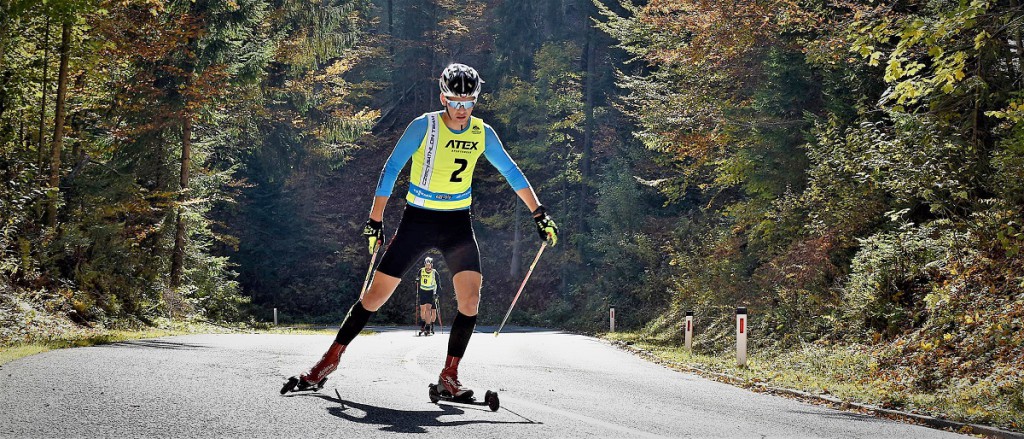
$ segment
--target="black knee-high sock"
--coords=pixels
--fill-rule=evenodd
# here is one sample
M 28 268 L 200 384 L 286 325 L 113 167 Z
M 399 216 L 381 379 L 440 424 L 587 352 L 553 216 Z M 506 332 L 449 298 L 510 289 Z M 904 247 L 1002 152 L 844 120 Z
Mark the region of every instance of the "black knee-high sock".
M 475 324 L 477 320 L 477 316 L 467 316 L 459 312 L 453 320 L 451 325 L 449 342 L 448 347 L 448 356 L 461 358 L 464 354 L 470 338 L 475 328 Z
M 341 345 L 348 345 L 359 333 L 366 325 L 369 319 L 374 313 L 365 309 L 362 305 L 361 301 L 357 301 L 351 308 L 344 320 L 336 337 L 336 342 Z

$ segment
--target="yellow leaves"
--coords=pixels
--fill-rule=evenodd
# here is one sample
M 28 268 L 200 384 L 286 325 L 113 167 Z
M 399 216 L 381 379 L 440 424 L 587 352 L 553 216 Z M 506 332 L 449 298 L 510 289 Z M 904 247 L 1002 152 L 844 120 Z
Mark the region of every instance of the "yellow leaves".
M 883 56 L 883 53 L 879 51 L 875 51 L 875 52 L 870 53 L 868 64 L 872 66 L 878 66 L 880 58 Z M 891 60 L 890 63 L 892 62 Z
M 990 0 L 973 0 L 953 5 L 948 9 L 927 14 L 890 14 L 869 8 L 856 11 L 853 22 L 847 29 L 847 37 L 852 40 L 850 51 L 858 54 L 870 66 L 885 66 L 884 80 L 893 85 L 880 102 L 898 107 L 916 104 L 925 97 L 938 94 L 954 94 L 964 90 L 962 84 L 975 71 L 974 66 L 988 46 L 998 41 L 995 29 L 1006 16 L 1006 12 L 996 6 L 997 2 Z M 995 112 L 991 116 L 1009 119 L 1013 117 L 1008 112 Z
M 936 84 L 942 84 L 941 89 L 943 93 L 951 93 L 956 83 L 964 79 L 966 75 L 964 70 L 965 66 L 966 53 L 959 51 L 950 56 L 942 59 L 936 69 L 936 73 L 932 81 Z
M 902 67 L 902 63 L 900 59 L 893 58 L 890 59 L 885 71 L 884 80 L 887 82 L 892 82 L 901 78 L 904 76 L 905 72 Z M 871 65 L 877 65 L 877 61 L 876 63 Z
M 934 343 L 924 340 L 920 341 L 920 346 L 922 350 L 927 351 L 934 349 L 936 345 Z
M 945 333 L 943 336 L 943 340 L 948 342 L 949 341 L 953 339 L 953 335 L 949 333 Z
M 1024 121 L 1024 103 L 1018 100 L 1013 100 L 1002 110 L 987 111 L 985 114 L 988 116 L 1007 120 L 1014 123 Z
M 983 30 L 975 36 L 974 41 L 974 49 L 979 50 L 983 47 L 987 40 L 991 35 L 986 31 Z
M 335 61 L 334 63 L 327 67 L 325 73 L 329 76 L 334 76 L 341 75 L 349 71 L 354 67 L 355 63 L 353 59 L 344 58 Z
M 856 45 L 856 44 L 851 47 L 851 51 L 859 53 L 863 57 L 868 58 L 874 51 L 874 46 L 868 45 Z M 879 51 L 879 57 L 882 55 Z
M 916 75 L 926 66 L 919 62 L 914 61 L 909 63 L 905 66 L 904 76 L 910 76 Z

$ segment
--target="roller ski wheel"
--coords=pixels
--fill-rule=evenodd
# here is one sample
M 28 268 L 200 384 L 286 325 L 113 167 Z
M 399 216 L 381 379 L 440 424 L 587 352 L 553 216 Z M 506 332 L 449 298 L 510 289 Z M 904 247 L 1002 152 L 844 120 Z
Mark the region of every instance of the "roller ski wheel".
M 485 391 L 485 398 L 484 402 L 487 404 L 491 411 L 497 411 L 500 407 L 500 403 L 498 393 L 490 390 Z
M 428 385 L 428 395 L 431 402 L 436 404 L 440 401 L 479 406 L 486 406 L 492 411 L 497 411 L 500 407 L 500 400 L 497 392 L 489 390 L 485 391 L 485 397 L 483 401 L 479 401 L 474 397 L 454 397 L 445 389 L 438 390 L 438 385 L 432 383 Z
M 324 378 L 317 383 L 313 384 L 308 383 L 298 377 L 294 376 L 289 378 L 283 386 L 280 392 L 283 395 L 290 392 L 303 392 L 307 391 L 312 392 L 317 392 L 323 388 L 328 378 Z

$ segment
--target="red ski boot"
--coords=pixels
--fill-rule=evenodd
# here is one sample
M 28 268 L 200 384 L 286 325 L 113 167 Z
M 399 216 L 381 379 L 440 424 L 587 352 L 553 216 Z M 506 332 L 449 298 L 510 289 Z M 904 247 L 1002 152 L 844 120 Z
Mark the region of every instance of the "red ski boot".
M 450 395 L 451 398 L 469 400 L 473 395 L 473 390 L 462 385 L 458 378 L 458 365 L 461 359 L 460 357 L 456 357 L 448 356 L 446 362 L 445 367 L 440 374 L 437 389 L 439 393 L 446 396 Z
M 319 362 L 308 371 L 297 377 L 290 377 L 281 390 L 282 395 L 292 391 L 317 391 L 323 388 L 329 374 L 335 371 L 340 361 L 340 357 L 347 347 L 334 342 L 328 350 L 322 357 Z

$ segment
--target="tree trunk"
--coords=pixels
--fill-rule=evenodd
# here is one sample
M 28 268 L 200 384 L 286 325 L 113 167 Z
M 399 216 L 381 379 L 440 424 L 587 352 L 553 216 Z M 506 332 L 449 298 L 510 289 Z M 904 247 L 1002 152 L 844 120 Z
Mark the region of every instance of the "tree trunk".
M 597 53 L 596 46 L 596 32 L 591 25 L 587 32 L 586 68 L 585 97 L 585 120 L 583 150 L 581 161 L 581 173 L 579 201 L 580 205 L 577 210 L 578 224 L 578 233 L 586 233 L 587 229 L 582 212 L 587 208 L 587 189 L 591 174 L 592 149 L 594 125 L 594 106 L 596 83 L 596 57 Z
M 45 26 L 43 41 L 44 54 L 43 55 L 43 70 L 41 84 L 42 94 L 40 100 L 40 111 L 38 124 L 37 139 L 38 164 L 41 173 L 45 166 L 46 158 L 44 144 L 45 116 L 46 112 L 46 103 L 48 79 L 48 68 L 49 58 L 48 58 L 50 18 L 47 15 Z
M 393 0 L 387 0 L 387 9 L 388 31 L 389 42 L 388 45 L 389 54 L 393 63 L 393 58 L 395 47 L 394 43 L 395 39 L 393 21 L 393 6 Z
M 14 25 L 14 21 L 9 12 L 10 4 L 10 0 L 0 0 L 0 72 L 4 72 L 8 41 L 8 37 L 10 33 L 10 28 Z M 2 118 L 3 114 L 7 108 L 7 90 L 8 88 L 6 84 L 0 84 L 0 118 Z
M 25 151 L 29 151 L 28 143 L 26 142 L 25 129 L 25 125 L 24 121 L 25 119 L 24 112 L 24 108 L 19 110 L 19 141 L 20 147 L 24 149 Z
M 389 74 L 390 78 L 389 89 L 389 94 L 391 98 L 391 102 L 396 102 L 397 94 L 398 93 L 396 85 L 397 82 L 395 73 L 396 69 L 395 54 L 395 41 L 396 37 L 394 33 L 393 12 L 394 5 L 392 0 L 387 0 L 387 16 L 388 58 L 390 70 Z M 382 118 L 378 120 L 378 123 L 384 119 Z
M 1021 35 L 1021 31 L 1019 26 L 1015 26 L 1014 33 L 1013 34 L 1018 64 L 1017 68 L 1018 74 L 1018 88 L 1024 80 L 1024 40 Z M 1019 9 L 1020 5 L 1018 0 L 1011 0 L 1011 6 L 1015 9 Z
M 10 0 L 0 0 L 0 71 L 4 70 L 7 50 L 8 36 L 14 21 L 9 11 L 10 7 Z
M 51 147 L 49 188 L 46 224 L 51 228 L 56 227 L 57 202 L 60 183 L 61 154 L 63 146 L 63 132 L 65 117 L 65 104 L 68 72 L 69 50 L 72 24 L 70 20 L 63 22 L 60 50 L 60 60 L 56 101 L 53 139 Z
M 565 152 L 563 159 L 562 191 L 562 213 L 566 219 L 561 228 L 563 238 L 569 235 L 569 218 L 571 210 L 569 203 L 568 192 L 569 188 L 568 181 L 570 157 L 570 153 L 572 148 L 571 143 L 567 142 Z M 567 245 L 563 244 L 561 254 L 562 254 L 560 282 L 560 292 L 563 297 L 568 296 L 568 258 Z
M 176 219 L 174 247 L 172 256 L 171 277 L 171 287 L 176 288 L 180 286 L 183 269 L 184 250 L 185 240 L 185 226 L 182 212 L 184 208 L 183 204 L 187 197 L 186 193 L 189 186 L 189 171 L 191 164 L 191 145 L 192 115 L 186 112 L 182 128 L 182 150 L 181 159 L 179 204 Z

